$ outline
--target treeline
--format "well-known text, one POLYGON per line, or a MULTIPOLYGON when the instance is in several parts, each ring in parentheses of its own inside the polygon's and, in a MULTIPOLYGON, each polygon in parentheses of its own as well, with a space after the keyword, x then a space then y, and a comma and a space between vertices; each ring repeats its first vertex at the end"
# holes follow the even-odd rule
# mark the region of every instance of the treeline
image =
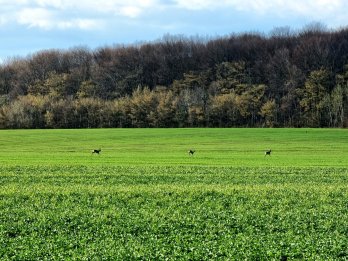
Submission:
POLYGON ((13 58, 0 66, 0 128, 77 128, 112 127, 311 127, 348 127, 348 29, 329 31, 318 25, 313 25, 298 32, 292 32, 290 28, 276 28, 267 36, 256 33, 247 33, 211 39, 188 38, 181 36, 166 36, 160 41, 129 46, 104 47, 94 50, 81 47, 65 50, 45 50, 24 58, 13 58))

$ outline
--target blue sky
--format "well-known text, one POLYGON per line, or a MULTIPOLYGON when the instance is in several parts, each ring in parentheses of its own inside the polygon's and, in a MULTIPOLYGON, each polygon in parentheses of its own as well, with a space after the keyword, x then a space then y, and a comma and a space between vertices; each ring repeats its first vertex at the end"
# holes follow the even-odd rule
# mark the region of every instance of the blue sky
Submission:
POLYGON ((295 30, 300 29, 312 22, 319 22, 331 29, 346 27, 348 23, 348 2, 344 0, 203 0, 60 0, 0 0, 0 61, 5 61, 9 58, 16 57, 24 57, 41 50, 52 49, 67 49, 79 46, 87 47, 94 49, 99 47, 158 40, 166 34, 177 35, 209 37, 224 36, 232 33, 251 32, 269 33, 274 28, 287 26, 295 30))

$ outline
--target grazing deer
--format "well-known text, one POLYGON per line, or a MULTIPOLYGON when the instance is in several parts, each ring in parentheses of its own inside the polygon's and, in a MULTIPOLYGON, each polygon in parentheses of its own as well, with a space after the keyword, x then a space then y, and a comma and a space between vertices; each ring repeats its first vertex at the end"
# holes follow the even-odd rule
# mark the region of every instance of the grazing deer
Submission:
POLYGON ((92 149, 92 154, 94 154, 94 153, 99 155, 99 154, 101 151, 101 149, 94 149, 93 151, 92 149))
POLYGON ((265 156, 269 155, 270 157, 271 155, 271 149, 270 149, 266 151, 265 152, 265 156))
POLYGON ((195 152, 195 150, 191 150, 191 148, 188 152, 189 156, 193 156, 193 155, 195 152))

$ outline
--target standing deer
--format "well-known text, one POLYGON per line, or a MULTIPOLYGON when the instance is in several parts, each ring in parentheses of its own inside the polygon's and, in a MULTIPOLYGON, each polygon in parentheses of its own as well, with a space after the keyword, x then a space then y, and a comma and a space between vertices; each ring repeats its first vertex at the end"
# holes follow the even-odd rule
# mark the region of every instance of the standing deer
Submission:
POLYGON ((195 150, 191 150, 191 148, 188 152, 189 156, 193 156, 193 155, 195 152, 195 150))
POLYGON ((93 151, 92 149, 92 154, 94 154, 94 153, 99 155, 99 154, 101 151, 101 149, 94 149, 93 151))
POLYGON ((271 149, 270 149, 266 151, 265 152, 265 156, 269 155, 270 157, 271 155, 271 149))

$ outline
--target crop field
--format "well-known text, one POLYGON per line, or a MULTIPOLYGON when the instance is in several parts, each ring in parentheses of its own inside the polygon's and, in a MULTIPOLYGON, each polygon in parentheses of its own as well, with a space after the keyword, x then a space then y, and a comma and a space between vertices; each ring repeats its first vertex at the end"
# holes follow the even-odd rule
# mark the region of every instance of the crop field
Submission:
POLYGON ((86 129, 78 130, 0 130, 0 260, 344 260, 348 260, 348 130, 340 129, 86 129), (272 149, 271 157, 263 155, 266 149, 272 149), (91 150, 101 148, 101 154, 92 154, 91 150), (193 156, 188 155, 188 149, 196 150, 193 156))

